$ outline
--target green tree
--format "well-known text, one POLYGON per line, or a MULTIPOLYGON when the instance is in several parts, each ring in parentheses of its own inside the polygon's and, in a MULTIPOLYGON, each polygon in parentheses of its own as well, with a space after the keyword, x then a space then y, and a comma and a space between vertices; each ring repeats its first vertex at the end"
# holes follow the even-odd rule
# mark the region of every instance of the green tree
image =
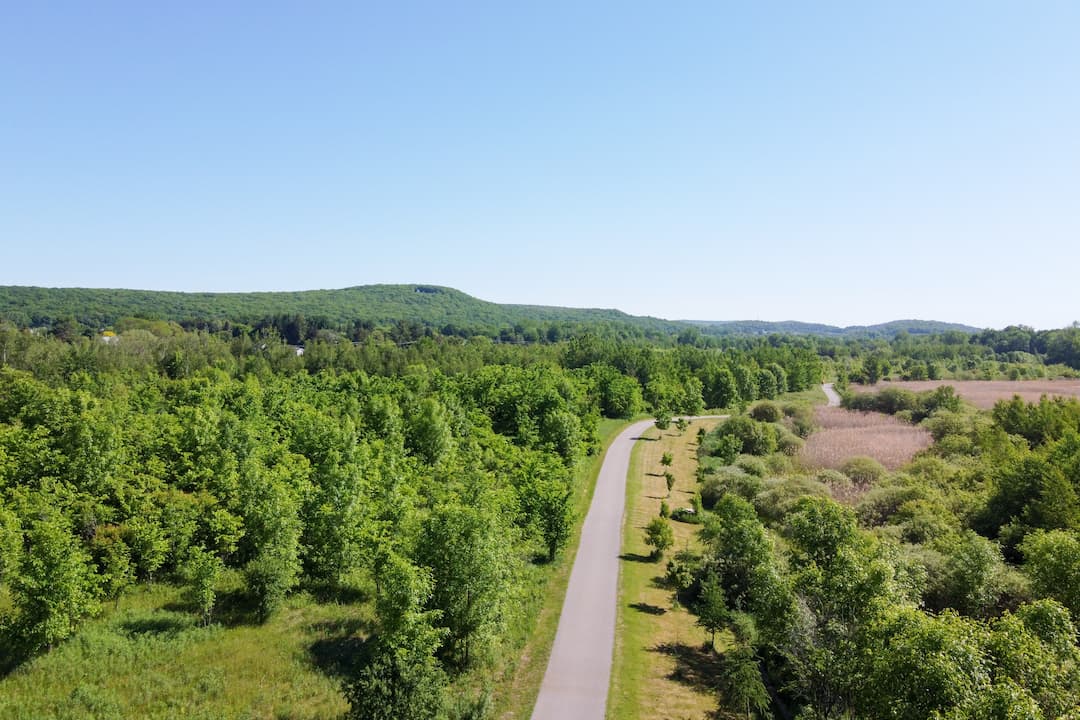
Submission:
POLYGON ((422 400, 415 414, 409 419, 406 439, 408 447, 427 463, 435 465, 450 452, 453 446, 453 438, 445 407, 434 398, 429 397, 422 400))
POLYGON ((670 412, 664 409, 658 409, 655 414, 655 426, 660 430, 665 430, 669 428, 671 423, 671 416, 670 412))
POLYGON ((0 583, 7 581, 9 576, 17 571, 23 544, 23 536, 21 526, 15 513, 0 504, 0 583))
POLYGON ((653 518, 646 527, 645 534, 645 543, 653 548, 651 556, 654 561, 658 561, 662 557, 664 552, 674 544, 674 533, 668 521, 658 516, 653 518))
POLYGON ((193 547, 190 552, 189 557, 184 568, 184 574, 188 583, 187 592, 190 602, 198 609, 204 625, 210 624, 217 597, 216 589, 217 581, 224 567, 220 558, 200 547, 193 547))
POLYGON ((28 547, 23 556, 19 571, 11 581, 13 603, 17 611, 17 627, 22 638, 30 649, 50 648, 71 635, 84 617, 94 614, 97 610, 95 577, 90 566, 90 558, 69 531, 54 519, 48 518, 33 522, 26 533, 28 547))
POLYGON ((418 560, 430 569, 435 583, 430 607, 441 611, 440 623, 449 631, 444 649, 449 659, 464 668, 471 663, 474 647, 486 645, 496 635, 502 624, 507 601, 516 581, 512 545, 507 539, 509 532, 490 509, 469 506, 454 502, 440 505, 429 514, 422 526, 417 551, 418 560))
POLYGON ((726 705, 742 713, 749 720, 756 714, 765 716, 770 706, 770 699, 761 677, 759 666, 751 648, 741 645, 724 653, 721 673, 719 679, 720 686, 726 705))
POLYGON ((724 592, 719 579, 714 570, 710 569, 701 584, 700 592, 694 609, 698 617, 697 624, 710 633, 710 648, 715 648, 715 636, 717 632, 723 629, 731 619, 731 614, 727 607, 724 592))
POLYGON ((1054 598, 1066 606, 1075 617, 1080 617, 1080 534, 1068 531, 1054 530, 1035 532, 1028 536, 1019 547, 1024 559, 1024 569, 1032 579, 1033 589, 1038 596, 1054 598))

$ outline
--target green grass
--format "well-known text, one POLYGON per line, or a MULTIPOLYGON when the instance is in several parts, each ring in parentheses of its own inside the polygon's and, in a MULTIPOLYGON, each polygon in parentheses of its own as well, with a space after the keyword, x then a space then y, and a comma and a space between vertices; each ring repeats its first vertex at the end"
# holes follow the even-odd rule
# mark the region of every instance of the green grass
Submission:
POLYGON ((348 708, 340 689, 344 668, 360 644, 357 633, 370 620, 367 605, 321 604, 302 594, 294 597, 265 625, 203 626, 181 601, 181 589, 166 584, 138 587, 100 617, 86 623, 74 637, 48 653, 28 661, 0 681, 0 718, 30 719, 189 718, 340 718, 348 708))
POLYGON ((777 402, 783 403, 790 402, 807 402, 813 405, 823 405, 827 403, 827 398, 820 385, 816 385, 806 390, 798 392, 783 393, 777 398, 777 402))
POLYGON ((633 421, 604 419, 599 423, 598 436, 603 451, 579 465, 574 486, 575 528, 569 545, 549 567, 549 571, 538 580, 535 612, 527 614, 537 620, 529 631, 528 638, 507 682, 498 687, 494 692, 495 717, 505 720, 530 717, 541 685, 553 644, 573 562, 579 547, 581 528, 593 496, 596 480, 608 447, 617 434, 633 421))

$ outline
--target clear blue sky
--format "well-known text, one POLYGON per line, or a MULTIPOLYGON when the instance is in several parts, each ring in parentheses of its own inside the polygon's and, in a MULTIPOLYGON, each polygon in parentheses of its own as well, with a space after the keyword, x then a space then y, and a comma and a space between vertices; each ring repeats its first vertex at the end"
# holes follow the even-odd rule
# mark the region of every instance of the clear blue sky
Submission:
POLYGON ((1015 323, 1058 328, 1080 317, 1080 2, 552 2, 295 2, 104 2, 8 2, 0 22, 0 284, 202 290, 294 290, 389 282, 441 283, 493 301, 604 307, 671 318, 801 320, 853 325, 914 316, 998 327, 1015 323))

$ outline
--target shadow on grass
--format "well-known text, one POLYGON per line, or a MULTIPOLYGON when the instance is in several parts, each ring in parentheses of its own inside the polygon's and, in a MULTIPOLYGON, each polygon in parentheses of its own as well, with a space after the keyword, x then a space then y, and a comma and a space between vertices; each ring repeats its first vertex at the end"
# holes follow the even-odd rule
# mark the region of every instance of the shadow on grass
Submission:
POLYGON ((682 643, 665 643, 652 648, 651 651, 672 657, 676 662, 675 668, 669 676, 672 680, 703 691, 713 692, 717 691, 717 678, 723 676, 724 668, 722 657, 706 644, 693 646, 682 643))
POLYGON ((659 441, 660 438, 647 437, 643 436, 638 436, 630 439, 633 441, 645 441, 654 442, 659 441))
POLYGON ((347 584, 339 585, 331 583, 312 583, 305 584, 305 588, 316 601, 323 604, 331 603, 340 604, 360 604, 366 602, 370 599, 370 594, 361 588, 347 584))
POLYGON ((626 561, 652 564, 657 561, 650 555, 642 555, 635 553, 624 553, 619 556, 619 559, 626 561))
POLYGON ((307 626, 307 630, 324 636, 312 643, 308 648, 308 653, 313 664, 326 675, 339 678, 345 678, 354 676, 365 655, 371 629, 370 623, 360 620, 342 620, 317 622, 307 626))
POLYGON ((130 636, 149 635, 175 635, 197 625, 197 621, 194 617, 180 616, 172 616, 156 615, 158 616, 137 618, 120 623, 119 627, 122 631, 130 636))
POLYGON ((661 607, 647 603, 637 602, 629 605, 629 607, 643 613, 651 615, 658 616, 666 614, 667 610, 661 607))

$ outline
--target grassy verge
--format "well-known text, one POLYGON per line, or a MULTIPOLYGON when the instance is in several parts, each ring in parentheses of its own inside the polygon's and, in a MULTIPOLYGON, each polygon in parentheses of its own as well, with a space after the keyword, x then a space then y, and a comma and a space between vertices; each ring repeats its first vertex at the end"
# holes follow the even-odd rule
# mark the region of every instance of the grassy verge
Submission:
MULTIPOLYGON (((633 452, 628 480, 616 627, 616 641, 607 715, 611 720, 702 717, 717 710, 716 692, 712 689, 713 654, 701 650, 707 636, 685 608, 673 606, 671 592, 662 585, 666 562, 650 562, 649 549, 644 542, 644 526, 659 513, 661 501, 667 501, 672 510, 688 506, 696 488, 696 434, 698 427, 713 428, 721 419, 695 420, 685 432, 649 430, 633 452), (677 480, 669 499, 660 458, 666 451, 674 457, 670 470, 677 480)), ((697 547, 697 525, 671 522, 675 537, 673 551, 697 547)))
POLYGON ((780 395, 777 399, 778 402, 807 402, 813 405, 822 405, 827 403, 827 398, 820 385, 816 385, 804 391, 785 393, 780 395))
POLYGON ((506 720, 529 718, 536 701, 550 655, 570 574, 580 541, 581 527, 593 496, 596 479, 610 443, 631 421, 603 419, 599 424, 598 435, 602 451, 579 466, 575 480, 574 502, 576 522, 571 542, 550 567, 550 572, 540 580, 540 607, 536 620, 509 680, 494 692, 496 717, 506 720))

